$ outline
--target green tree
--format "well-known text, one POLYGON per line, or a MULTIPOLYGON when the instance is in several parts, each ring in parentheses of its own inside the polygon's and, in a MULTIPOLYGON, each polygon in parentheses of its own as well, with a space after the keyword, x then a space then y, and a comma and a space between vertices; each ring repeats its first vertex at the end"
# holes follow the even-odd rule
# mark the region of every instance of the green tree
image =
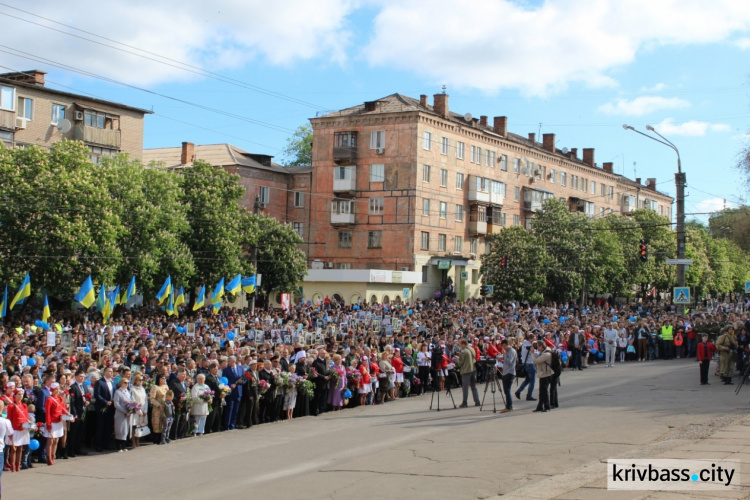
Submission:
POLYGON ((518 225, 501 230, 498 234, 487 235, 487 242, 490 246, 490 252, 482 257, 482 263, 483 283, 495 286, 493 298, 504 300, 514 299, 528 301, 532 303, 539 303, 543 301, 542 292, 546 286, 547 258, 542 240, 518 225), (507 257, 508 263, 506 268, 501 268, 500 261, 502 255, 507 257))
POLYGON ((746 252, 750 252, 750 207, 745 206, 734 209, 726 209, 716 214, 709 219, 709 226, 711 234, 718 238, 723 238, 731 240, 738 245, 746 252))
POLYGON ((639 209, 632 212, 632 216, 641 229, 642 237, 647 241, 648 249, 648 262, 644 264, 641 274, 641 283, 654 287, 662 291, 670 290, 676 280, 676 271, 675 266, 666 264, 664 259, 676 257, 676 239, 675 234, 671 229, 670 221, 666 218, 649 209, 639 209))
POLYGON ((298 127, 295 131, 292 136, 286 139, 287 144, 282 153, 285 166, 308 166, 312 165, 312 155, 313 133, 312 127, 307 123, 298 127))
POLYGON ((627 267, 628 261, 624 253, 623 247, 617 233, 619 226, 613 222, 617 216, 612 215, 606 218, 593 220, 589 231, 591 244, 587 248, 587 253, 591 255, 583 261, 589 265, 584 268, 584 274, 585 284, 589 290, 602 294, 611 293, 617 296, 630 295, 633 283, 630 279, 630 274, 627 267))

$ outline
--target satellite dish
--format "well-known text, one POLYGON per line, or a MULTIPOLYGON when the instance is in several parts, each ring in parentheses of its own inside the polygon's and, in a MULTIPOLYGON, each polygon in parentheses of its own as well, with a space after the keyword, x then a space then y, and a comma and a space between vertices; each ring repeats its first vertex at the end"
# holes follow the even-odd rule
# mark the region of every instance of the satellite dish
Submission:
POLYGON ((59 121, 56 128, 64 134, 65 134, 71 131, 72 125, 69 119, 63 119, 59 121))
POLYGON ((569 149, 567 147, 563 147, 561 151, 563 153, 561 154, 567 155, 569 153, 569 149))
POLYGON ((472 116, 470 113, 466 113, 464 116, 464 118, 467 122, 471 121, 473 117, 472 116))

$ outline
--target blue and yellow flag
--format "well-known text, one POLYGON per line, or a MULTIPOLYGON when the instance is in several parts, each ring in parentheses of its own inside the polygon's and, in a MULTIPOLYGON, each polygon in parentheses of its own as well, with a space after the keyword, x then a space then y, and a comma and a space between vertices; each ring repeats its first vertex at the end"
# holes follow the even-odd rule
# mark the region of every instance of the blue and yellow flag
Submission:
POLYGON ((224 278, 221 278, 220 282, 217 285, 213 293, 211 299, 211 303, 215 313, 222 305, 222 298, 224 295, 224 278))
POLYGON ((22 283, 12 301, 10 304, 11 311, 16 304, 23 304, 26 298, 28 298, 31 294, 30 276, 28 271, 22 283))
POLYGON ((201 308, 204 307, 205 303, 205 285, 203 285, 200 290, 197 298, 195 302, 193 307, 193 311, 196 311, 201 308))
POLYGON ((246 293, 250 294, 256 291, 256 275, 252 276, 248 277, 242 279, 242 288, 246 293))
POLYGON ((106 285, 102 283, 96 302, 96 308, 98 312, 102 312, 107 305, 106 285))
POLYGON ((47 295, 45 293, 44 300, 42 314, 42 320, 43 322, 47 322, 48 318, 51 316, 49 304, 47 295))
POLYGON ((80 303, 83 307, 88 309, 95 301, 95 294, 93 285, 90 274, 81 286, 79 290, 74 297, 75 301, 80 303))
POLYGON ((109 293, 103 310, 102 312, 105 325, 111 316, 117 303, 117 299, 120 294, 120 289, 119 285, 110 293, 109 293))
POLYGON ((172 277, 167 275, 167 279, 161 287, 161 289, 156 295, 156 300, 158 300, 160 304, 167 300, 172 292, 172 277))
POLYGON ((2 302, 0 302, 0 318, 4 318, 7 314, 8 291, 8 289, 7 284, 6 284, 4 292, 2 299, 2 302))
POLYGON ((171 293, 168 298, 168 301, 166 307, 166 312, 168 316, 171 316, 176 314, 176 312, 174 302, 174 295, 175 294, 171 293))
POLYGON ((241 290, 241 286, 242 280, 241 274, 238 274, 235 278, 231 280, 229 284, 225 288, 227 293, 233 294, 237 294, 241 290))
POLYGON ((127 288, 126 292, 125 303, 134 295, 136 294, 136 279, 134 274, 131 279, 130 283, 127 288))
POLYGON ((174 305, 175 309, 180 305, 185 303, 185 298, 183 288, 181 285, 180 287, 176 297, 175 298, 174 305))

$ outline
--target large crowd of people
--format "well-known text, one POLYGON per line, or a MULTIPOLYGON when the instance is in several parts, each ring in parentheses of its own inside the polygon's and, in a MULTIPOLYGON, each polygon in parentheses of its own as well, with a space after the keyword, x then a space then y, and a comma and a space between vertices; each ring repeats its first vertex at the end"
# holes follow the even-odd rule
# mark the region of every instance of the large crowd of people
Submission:
POLYGON ((317 304, 305 302, 288 310, 219 310, 168 316, 158 307, 118 308, 105 326, 96 314, 60 310, 49 320, 50 330, 34 327, 33 312, 7 317, 0 329, 0 347, 3 353, 0 371, 0 438, 4 439, 4 471, 17 471, 95 452, 136 450, 144 443, 167 445, 173 440, 244 428, 360 406, 373 405, 453 387, 463 389, 462 407, 468 406, 469 388, 475 405, 480 405, 476 385, 496 376, 505 394, 505 413, 513 410, 514 399, 536 401, 535 411, 544 412, 558 408, 557 382, 563 370, 584 370, 597 363, 609 369, 619 363, 695 357, 700 363, 700 382, 708 384, 709 364, 716 351, 720 360, 717 373, 724 383, 731 383, 736 373, 745 374, 750 325, 744 303, 711 305, 683 313, 666 304, 598 304, 583 308, 566 304, 536 305, 477 301, 458 303, 433 300, 404 304, 342 305, 328 299, 317 304))

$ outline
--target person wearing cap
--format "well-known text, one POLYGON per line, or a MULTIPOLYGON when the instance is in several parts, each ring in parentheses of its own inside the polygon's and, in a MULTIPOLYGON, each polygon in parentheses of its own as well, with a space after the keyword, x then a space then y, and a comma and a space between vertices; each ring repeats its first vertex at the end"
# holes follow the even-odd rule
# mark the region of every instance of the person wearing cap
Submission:
POLYGON ((47 457, 47 464, 51 466, 55 463, 55 458, 58 440, 64 435, 64 427, 62 419, 62 415, 70 415, 61 397, 60 384, 54 381, 50 386, 51 395, 45 401, 45 432, 47 439, 46 447, 47 457))
POLYGON ((732 379, 733 371, 733 367, 731 363, 732 354, 736 346, 736 342, 734 336, 734 326, 730 324, 725 326, 721 330, 721 334, 717 340, 716 345, 719 355, 719 369, 721 378, 725 385, 733 385, 732 379))
POLYGON ((697 346, 697 357, 700 367, 700 385, 710 385, 708 381, 709 366, 714 353, 716 352, 716 348, 713 343, 709 341, 708 333, 702 333, 702 341, 697 346))

